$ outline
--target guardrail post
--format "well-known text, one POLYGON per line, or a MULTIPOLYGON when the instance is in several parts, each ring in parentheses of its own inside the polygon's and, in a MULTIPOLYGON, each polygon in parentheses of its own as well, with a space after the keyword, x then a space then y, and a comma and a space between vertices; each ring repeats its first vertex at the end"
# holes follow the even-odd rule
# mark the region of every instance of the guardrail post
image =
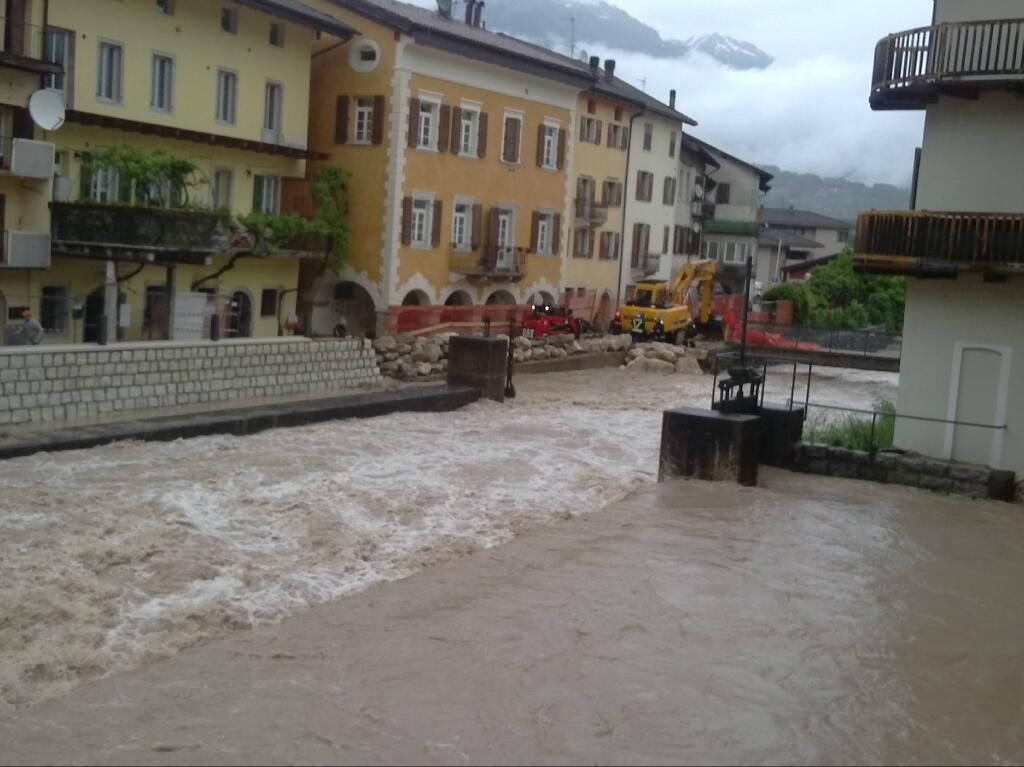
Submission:
POLYGON ((872 414, 872 419, 871 432, 869 440, 869 451, 873 457, 878 450, 875 440, 876 427, 878 414, 876 412, 872 414))

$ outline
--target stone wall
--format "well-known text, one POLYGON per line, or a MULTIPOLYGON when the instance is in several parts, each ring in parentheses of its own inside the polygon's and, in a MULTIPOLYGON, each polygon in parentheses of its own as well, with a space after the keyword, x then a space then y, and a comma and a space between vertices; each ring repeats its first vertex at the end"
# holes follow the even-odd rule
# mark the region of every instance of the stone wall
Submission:
POLYGON ((334 392, 381 382, 380 373, 371 342, 358 339, 312 341, 298 336, 285 338, 218 342, 186 342, 132 343, 107 346, 53 346, 0 348, 0 426, 109 416, 170 408, 279 396, 334 392))
POLYGON ((994 470, 987 467, 932 459, 917 455, 883 451, 875 454, 822 445, 799 443, 794 448, 794 469, 799 472, 902 485, 940 492, 979 498, 1013 501, 1016 493, 1014 472, 994 470))

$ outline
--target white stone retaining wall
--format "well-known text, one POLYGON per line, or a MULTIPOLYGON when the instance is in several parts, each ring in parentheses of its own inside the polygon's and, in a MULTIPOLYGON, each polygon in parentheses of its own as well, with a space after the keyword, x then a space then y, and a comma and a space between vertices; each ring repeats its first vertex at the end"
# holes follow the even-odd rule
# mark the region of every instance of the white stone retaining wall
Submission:
POLYGON ((299 336, 273 339, 226 341, 135 343, 106 346, 53 346, 0 348, 0 425, 58 421, 249 399, 343 390, 378 383, 382 379, 371 342, 359 339, 313 341, 299 336))

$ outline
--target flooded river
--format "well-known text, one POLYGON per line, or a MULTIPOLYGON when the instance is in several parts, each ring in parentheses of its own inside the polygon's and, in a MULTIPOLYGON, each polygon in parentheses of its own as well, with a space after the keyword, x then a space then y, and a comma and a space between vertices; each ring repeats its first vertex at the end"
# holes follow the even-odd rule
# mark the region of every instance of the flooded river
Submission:
MULTIPOLYGON (((378 582, 401 578, 429 564, 506 541, 537 525, 594 511, 656 480, 661 411, 668 406, 707 404, 712 384, 710 377, 663 377, 604 371, 519 378, 519 398, 509 405, 479 404, 453 414, 409 414, 275 431, 244 438, 225 436, 162 444, 130 443, 83 451, 39 456, 0 463, 0 706, 24 706, 62 694, 88 679, 162 658, 206 640, 280 619, 304 607, 335 599, 378 582)), ((863 407, 895 395, 896 376, 832 370, 816 380, 814 399, 863 407)), ((789 395, 789 381, 783 374, 772 380, 776 400, 789 395)))

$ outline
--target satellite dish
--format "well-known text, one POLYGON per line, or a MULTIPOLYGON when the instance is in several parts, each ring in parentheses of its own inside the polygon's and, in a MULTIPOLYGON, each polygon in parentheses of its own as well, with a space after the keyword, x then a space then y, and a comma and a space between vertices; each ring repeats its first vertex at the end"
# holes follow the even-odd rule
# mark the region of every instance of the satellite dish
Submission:
POLYGON ((65 121, 66 113, 63 95, 58 91, 50 89, 43 89, 34 93, 29 101, 29 112, 36 125, 44 131, 55 131, 62 127, 65 121))

